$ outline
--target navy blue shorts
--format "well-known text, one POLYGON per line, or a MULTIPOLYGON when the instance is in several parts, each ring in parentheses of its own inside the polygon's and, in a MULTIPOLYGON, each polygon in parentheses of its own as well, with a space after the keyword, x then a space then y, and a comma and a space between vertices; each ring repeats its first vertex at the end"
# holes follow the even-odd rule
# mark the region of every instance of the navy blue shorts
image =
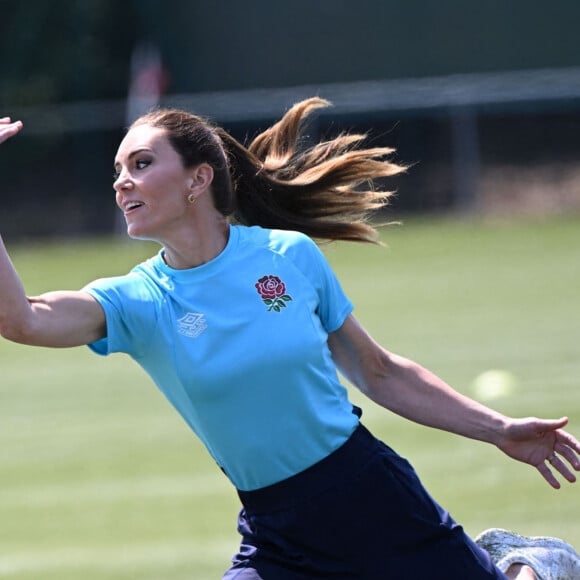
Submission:
POLYGON ((240 552, 232 559, 233 565, 223 578, 227 580, 311 580, 320 579, 363 580, 423 580, 428 579, 455 580, 485 580, 506 578, 493 564, 488 554, 477 546, 454 520, 426 492, 409 463, 369 433, 363 426, 359 426, 349 440, 330 456, 303 472, 279 483, 254 491, 238 492, 243 506, 238 519, 238 529, 242 537, 240 552))

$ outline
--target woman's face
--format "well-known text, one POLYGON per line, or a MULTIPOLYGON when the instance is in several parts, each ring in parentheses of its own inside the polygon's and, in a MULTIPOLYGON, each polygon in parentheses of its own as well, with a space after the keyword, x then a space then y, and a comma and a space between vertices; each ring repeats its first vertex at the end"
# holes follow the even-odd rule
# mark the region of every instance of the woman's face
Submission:
POLYGON ((140 125, 131 129, 120 144, 115 161, 115 180, 113 186, 116 193, 116 202, 125 215, 129 237, 161 241, 178 228, 185 220, 189 204, 187 200, 192 182, 192 172, 184 168, 180 157, 168 141, 165 130, 147 125, 140 125))

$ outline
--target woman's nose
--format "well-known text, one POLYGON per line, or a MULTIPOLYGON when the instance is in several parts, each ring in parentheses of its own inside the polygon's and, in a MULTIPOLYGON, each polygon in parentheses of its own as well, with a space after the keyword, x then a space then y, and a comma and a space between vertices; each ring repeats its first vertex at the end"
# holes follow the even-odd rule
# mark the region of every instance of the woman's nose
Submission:
POLYGON ((114 182, 112 187, 116 190, 123 190, 130 189, 133 185, 131 180, 129 176, 125 174, 120 174, 114 182))

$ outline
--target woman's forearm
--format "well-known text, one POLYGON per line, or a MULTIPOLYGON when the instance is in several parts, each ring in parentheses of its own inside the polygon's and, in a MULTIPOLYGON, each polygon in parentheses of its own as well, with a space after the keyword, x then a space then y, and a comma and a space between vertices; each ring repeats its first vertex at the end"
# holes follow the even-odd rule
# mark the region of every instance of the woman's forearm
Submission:
POLYGON ((329 335, 329 346, 338 368, 347 379, 378 404, 414 422, 448 431, 479 440, 497 444, 503 436, 510 419, 457 392, 434 374, 413 361, 389 352, 378 344, 351 314, 340 329, 329 335))
POLYGON ((497 444, 504 432, 507 418, 501 414, 456 391, 434 374, 416 363, 405 358, 385 351, 381 371, 366 379, 362 389, 372 400, 384 407, 402 416, 420 424, 441 429, 475 439, 497 444))

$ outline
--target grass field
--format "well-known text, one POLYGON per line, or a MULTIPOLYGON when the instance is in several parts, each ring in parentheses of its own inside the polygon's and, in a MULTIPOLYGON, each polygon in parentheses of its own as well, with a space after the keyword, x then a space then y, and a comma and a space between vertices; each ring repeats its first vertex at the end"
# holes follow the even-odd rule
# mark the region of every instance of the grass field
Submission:
MULTIPOLYGON (((68 350, 29 349, 1 341, 0 352, 0 577, 31 580, 126 579, 153 580, 217 579, 221 575, 238 543, 234 525, 239 503, 228 483, 145 375, 128 359, 116 355, 103 360, 83 348, 68 350)), ((574 433, 580 437, 580 217, 531 223, 489 224, 467 221, 412 221, 384 232, 388 248, 341 244, 327 248, 327 254, 356 305, 356 315, 385 346, 424 363, 461 391, 482 398, 501 411, 515 415, 570 416, 574 433), (475 377, 491 368, 510 372, 514 380, 510 390, 474 390, 475 377)), ((580 483, 554 492, 532 468, 514 463, 489 446, 409 424, 353 394, 353 399, 364 408, 365 423, 413 462, 428 488, 472 534, 492 526, 508 527, 524 533, 560 535, 580 547, 580 483)), ((57 288, 77 288, 96 277, 121 273, 156 249, 136 242, 87 241, 13 246, 12 255, 30 294, 57 288)))

